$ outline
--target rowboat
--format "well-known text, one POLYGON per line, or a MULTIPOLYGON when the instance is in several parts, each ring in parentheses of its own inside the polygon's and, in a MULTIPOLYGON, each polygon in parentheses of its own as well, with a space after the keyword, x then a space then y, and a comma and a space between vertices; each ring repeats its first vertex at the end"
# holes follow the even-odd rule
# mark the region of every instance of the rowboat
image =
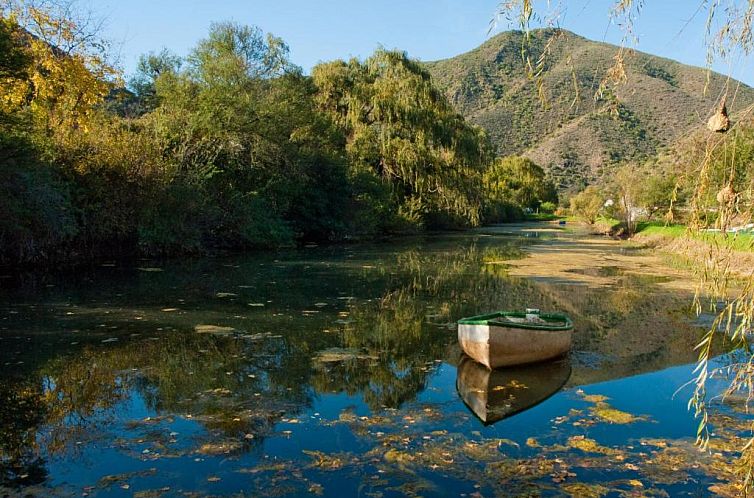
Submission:
POLYGON ((476 417, 485 425, 489 425, 533 407, 558 392, 569 379, 571 372, 571 366, 568 358, 528 365, 494 370, 489 370, 469 357, 464 355, 457 368, 456 388, 460 397, 476 417))
POLYGON ((536 309, 527 309, 526 312, 509 312, 503 311, 461 319, 458 323, 458 340, 463 351, 470 357, 490 369, 536 362, 555 358, 568 352, 571 348, 573 323, 567 315, 560 313, 541 313, 536 309))

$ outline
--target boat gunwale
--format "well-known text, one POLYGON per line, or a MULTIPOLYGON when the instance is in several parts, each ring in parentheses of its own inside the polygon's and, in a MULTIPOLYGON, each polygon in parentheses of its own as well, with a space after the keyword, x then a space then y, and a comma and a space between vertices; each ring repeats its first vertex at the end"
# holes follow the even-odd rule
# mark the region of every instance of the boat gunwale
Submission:
POLYGON ((526 312, 521 312, 500 311, 461 319, 457 323, 460 325, 477 325, 521 329, 559 332, 573 330, 573 323, 568 315, 561 313, 540 313, 539 317, 546 321, 550 320, 563 323, 558 325, 552 324, 521 323, 517 322, 498 321, 497 319, 510 316, 520 318, 526 317, 526 312))

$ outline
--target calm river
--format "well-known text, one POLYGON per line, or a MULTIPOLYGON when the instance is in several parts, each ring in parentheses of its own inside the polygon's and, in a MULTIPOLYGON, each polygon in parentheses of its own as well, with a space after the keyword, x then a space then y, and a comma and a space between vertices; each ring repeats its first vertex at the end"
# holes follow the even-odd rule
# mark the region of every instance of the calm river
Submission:
POLYGON ((730 444, 746 428, 745 417, 733 408, 722 409, 714 429, 720 439, 707 454, 693 447, 697 423, 687 409, 689 388, 675 392, 692 377, 693 347, 702 332, 689 312, 693 285, 652 255, 548 225, 536 227, 504 227, 381 244, 292 250, 275 253, 103 266, 74 276, 3 276, 0 280, 0 496, 339 496, 664 496, 724 494, 733 469, 730 444), (526 307, 564 311, 572 316, 576 326, 574 350, 570 357, 550 364, 489 374, 461 356, 456 343, 456 319, 493 310, 526 307))

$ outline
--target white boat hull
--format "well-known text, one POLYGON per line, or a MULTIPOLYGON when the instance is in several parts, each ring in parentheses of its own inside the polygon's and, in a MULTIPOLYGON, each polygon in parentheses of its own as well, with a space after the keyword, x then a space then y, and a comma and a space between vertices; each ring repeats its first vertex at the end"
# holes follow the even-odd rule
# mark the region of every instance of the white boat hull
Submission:
POLYGON ((458 324, 458 338, 460 346, 467 355, 488 368, 492 369, 542 361, 558 357, 568 352, 572 344, 572 329, 557 331, 507 327, 495 325, 482 325, 458 324))

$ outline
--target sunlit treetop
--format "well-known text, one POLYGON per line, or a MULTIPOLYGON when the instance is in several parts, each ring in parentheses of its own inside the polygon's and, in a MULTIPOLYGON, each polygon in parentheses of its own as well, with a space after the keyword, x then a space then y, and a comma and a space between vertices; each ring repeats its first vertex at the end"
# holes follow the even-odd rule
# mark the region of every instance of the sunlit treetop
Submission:
POLYGON ((28 62, 24 70, 16 73, 9 85, 4 85, 0 98, 5 113, 17 111, 22 107, 28 107, 38 125, 52 133, 52 129, 69 130, 87 128, 97 105, 103 101, 114 84, 119 84, 119 73, 108 60, 109 47, 99 36, 100 26, 94 22, 92 17, 76 17, 71 3, 59 2, 26 2, 12 0, 1 5, 6 28, 12 31, 12 36, 23 38, 23 56, 28 62))

